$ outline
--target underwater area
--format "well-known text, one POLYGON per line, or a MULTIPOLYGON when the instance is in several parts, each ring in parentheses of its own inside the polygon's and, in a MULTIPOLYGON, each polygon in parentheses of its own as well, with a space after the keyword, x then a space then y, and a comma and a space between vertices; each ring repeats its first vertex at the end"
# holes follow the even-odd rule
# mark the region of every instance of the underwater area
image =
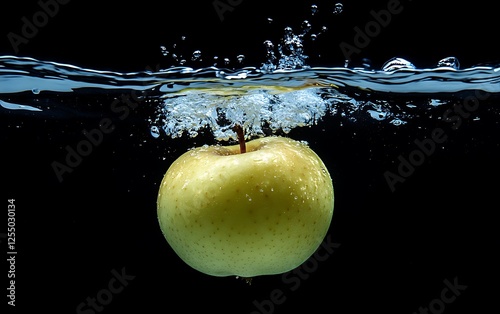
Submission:
POLYGON ((57 0, 22 1, 1 12, 0 69, 0 125, 2 201, 5 210, 0 224, 1 270, 3 292, 1 313, 24 313, 35 308, 55 313, 246 313, 250 314, 295 313, 482 313, 498 307, 499 258, 496 253, 500 237, 497 218, 500 168, 500 52, 496 41, 498 28, 494 3, 483 1, 460 4, 450 1, 385 0, 381 1, 281 1, 215 0, 160 3, 148 0, 135 3, 57 0), (243 127, 247 141, 266 136, 282 136, 305 142, 322 159, 332 178, 335 196, 332 224, 317 252, 297 268, 285 274, 258 276, 249 284, 233 276, 215 277, 200 273, 183 262, 166 242, 158 223, 156 203, 162 178, 171 164, 188 150, 205 145, 237 145, 236 124, 243 127))

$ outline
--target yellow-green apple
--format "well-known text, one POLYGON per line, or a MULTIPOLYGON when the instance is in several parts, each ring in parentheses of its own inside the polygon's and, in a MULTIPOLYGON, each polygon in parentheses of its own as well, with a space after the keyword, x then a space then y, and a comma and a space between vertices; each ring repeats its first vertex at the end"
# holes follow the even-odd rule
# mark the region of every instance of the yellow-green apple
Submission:
POLYGON ((225 276, 234 275, 244 277, 283 273, 295 268, 312 255, 321 243, 329 228, 333 212, 334 196, 331 177, 323 162, 305 143, 282 137, 266 137, 246 142, 246 153, 241 153, 240 146, 204 146, 193 149, 185 153, 172 163, 162 181, 157 198, 157 211, 160 227, 167 241, 180 258, 196 270, 214 276, 225 276))

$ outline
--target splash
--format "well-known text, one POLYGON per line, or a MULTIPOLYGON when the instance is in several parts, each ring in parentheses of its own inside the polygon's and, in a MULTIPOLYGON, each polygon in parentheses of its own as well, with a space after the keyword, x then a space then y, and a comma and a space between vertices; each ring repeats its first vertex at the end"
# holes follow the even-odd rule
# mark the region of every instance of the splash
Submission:
MULTIPOLYGON (((184 136, 195 137, 206 131, 211 132, 216 140, 225 141, 238 138, 232 127, 239 125, 244 127, 247 138, 279 133, 287 133, 296 128, 315 125, 327 116, 338 117, 340 122, 347 121, 361 123, 367 119, 396 127, 420 116, 424 112, 467 97, 468 93, 480 91, 492 95, 500 94, 500 68, 495 66, 460 69, 459 60, 452 56, 439 60, 433 69, 420 69, 411 62, 402 58, 391 58, 378 70, 372 69, 369 60, 363 60, 363 67, 312 67, 307 64, 309 53, 305 43, 313 42, 329 30, 326 26, 312 23, 321 10, 333 18, 344 11, 343 3, 331 3, 320 8, 316 3, 310 6, 309 15, 297 25, 284 27, 281 38, 263 39, 265 51, 260 67, 243 67, 246 58, 243 53, 230 57, 208 56, 201 50, 185 51, 188 36, 181 36, 178 43, 160 46, 160 53, 174 64, 167 69, 128 73, 120 73, 79 68, 75 66, 35 60, 30 58, 0 57, 0 98, 0 109, 19 112, 44 113, 50 108, 39 105, 55 101, 39 101, 50 92, 60 98, 68 95, 77 99, 80 94, 92 92, 109 94, 122 93, 148 100, 148 104, 157 108, 153 116, 148 118, 152 139, 164 136, 175 138, 184 136), (11 95, 28 93, 32 98, 18 98, 11 95), (26 99, 37 99, 32 103, 26 103, 26 99)), ((266 22, 273 24, 271 16, 266 22)))
POLYGON ((289 133, 293 128, 315 125, 327 115, 340 117, 346 120, 354 122, 368 118, 395 126, 399 126, 419 115, 419 112, 438 107, 465 97, 469 93, 480 91, 491 94, 497 94, 500 90, 500 68, 476 67, 462 70, 458 70, 458 60, 452 56, 439 61, 434 69, 418 69, 410 62, 401 58, 392 58, 378 71, 373 70, 338 68, 308 68, 297 70, 277 70, 272 73, 267 73, 257 69, 218 74, 221 79, 217 84, 213 81, 209 84, 196 84, 191 88, 185 86, 180 90, 164 95, 162 104, 152 125, 163 130, 165 134, 173 138, 185 135, 195 137, 202 130, 210 130, 217 140, 237 139, 232 127, 237 124, 245 126, 247 137, 262 136, 278 132, 289 133))
MULTIPOLYGON (((191 91, 171 97, 167 97, 158 112, 157 118, 152 121, 152 135, 157 138, 159 126, 169 136, 174 138, 186 134, 192 137, 197 136, 200 130, 207 129, 211 130, 217 140, 228 140, 235 137, 233 127, 237 124, 243 126, 248 137, 259 136, 278 131, 288 133, 294 128, 315 124, 327 113, 333 111, 332 102, 326 100, 320 96, 322 91, 312 88, 296 90, 289 89, 285 92, 278 86, 270 88, 264 86, 252 88, 251 92, 234 96, 222 95, 215 90, 191 91)), ((266 60, 256 72, 260 74, 272 74, 278 71, 288 71, 309 69, 307 62, 308 56, 305 52, 304 43, 307 36, 313 41, 328 30, 325 25, 317 32, 312 34, 313 26, 308 20, 304 20, 300 26, 299 32, 295 32, 290 26, 285 27, 283 35, 276 46, 270 39, 263 41, 266 52, 266 60)), ((236 71, 237 74, 227 75, 223 69, 217 75, 226 79, 246 79, 250 74, 246 71, 236 71)), ((342 3, 335 3, 332 12, 334 16, 342 13, 343 7, 342 3)), ((314 3, 311 7, 311 17, 317 14, 320 8, 314 3)), ((197 50, 193 54, 192 61, 197 61, 201 59, 201 51, 197 50)), ((236 58, 239 64, 243 64, 244 56, 239 54, 236 58)), ((170 55, 163 45, 161 49, 164 56, 170 55)), ((230 60, 225 57, 223 65, 228 66, 230 60)), ((314 86, 314 82, 301 84, 314 86)), ((273 18, 268 18, 268 23, 273 23, 273 18)), ((175 60, 179 61, 177 55, 173 54, 175 60)), ((184 65, 185 61, 181 60, 180 65, 184 65)), ((214 61, 219 60, 216 55, 214 61)), ((218 66, 216 61, 213 66, 218 66)))
MULTIPOLYGON (((215 69, 220 84, 211 85, 205 84, 182 89, 182 94, 177 90, 162 90, 176 94, 165 94, 163 105, 159 107, 156 118, 151 121, 153 137, 158 137, 160 128, 168 136, 175 138, 185 135, 195 137, 203 130, 210 130, 217 140, 235 139, 236 135, 233 130, 234 125, 243 125, 248 137, 261 136, 277 132, 289 133, 294 128, 316 124, 327 115, 340 115, 347 120, 354 120, 363 115, 378 121, 386 121, 395 127, 404 124, 412 117, 411 112, 416 106, 414 102, 400 103, 396 105, 391 100, 366 97, 357 100, 353 95, 361 95, 360 91, 367 93, 374 91, 385 93, 419 93, 426 89, 437 87, 430 84, 421 84, 426 80, 411 80, 409 75, 402 75, 402 71, 414 71, 413 75, 422 75, 414 64, 402 58, 393 58, 387 61, 379 71, 371 71, 370 61, 365 59, 363 68, 347 69, 335 69, 335 75, 329 69, 309 67, 307 63, 308 57, 305 46, 306 38, 314 41, 329 29, 324 25, 317 30, 306 18, 295 31, 290 25, 284 28, 282 37, 278 40, 267 39, 263 43, 266 53, 266 60, 259 68, 227 69, 215 69), (408 79, 413 82, 409 90, 403 91, 401 83, 408 79), (394 81, 400 83, 395 89, 394 81)), ((456 57, 448 57, 438 61, 436 69, 454 71, 459 70, 460 65, 456 57)), ((419 103, 418 107, 430 106, 435 107, 446 102, 436 99, 426 99, 419 103)), ((344 8, 342 3, 335 3, 330 12, 335 16, 341 14, 344 8)), ((453 89, 448 78, 440 81, 447 93, 453 89)), ((320 8, 314 3, 310 8, 311 18, 318 14, 320 8)), ((201 52, 195 50, 193 61, 198 60, 201 52)), ((240 65, 244 59, 243 54, 237 57, 240 65)), ((268 17, 267 22, 271 24, 275 21, 268 17)), ((229 59, 225 58, 224 66, 229 64, 229 59)))
MULTIPOLYGON (((338 118, 338 123, 345 121, 360 123, 369 120, 392 126, 399 126, 423 116, 428 112, 452 102, 458 102, 475 93, 489 94, 489 99, 497 99, 500 94, 500 66, 481 66, 459 69, 459 62, 454 56, 439 60, 434 68, 420 69, 408 61, 400 58, 392 58, 379 70, 367 70, 363 68, 323 67, 305 67, 301 69, 278 69, 270 73, 259 68, 248 67, 235 70, 213 67, 194 69, 186 67, 175 67, 164 70, 127 73, 112 72, 81 68, 77 66, 10 56, 0 57, 0 113, 8 111, 12 114, 25 112, 46 116, 55 110, 66 112, 73 103, 77 106, 79 98, 94 93, 107 95, 121 99, 125 94, 150 107, 156 108, 153 116, 144 118, 149 122, 153 139, 165 136, 176 138, 182 136, 196 137, 200 132, 210 131, 217 140, 237 139, 232 127, 236 124, 244 125, 248 138, 278 133, 286 133, 296 128, 315 125, 327 116, 338 118)), ((86 108, 71 108, 76 112, 86 108)))

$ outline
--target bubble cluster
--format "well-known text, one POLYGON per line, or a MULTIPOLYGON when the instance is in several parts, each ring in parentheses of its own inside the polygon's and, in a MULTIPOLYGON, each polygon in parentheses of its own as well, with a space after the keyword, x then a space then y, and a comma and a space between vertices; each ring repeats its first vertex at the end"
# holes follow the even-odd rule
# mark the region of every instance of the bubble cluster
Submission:
POLYGON ((185 90, 180 94, 174 94, 166 97, 152 124, 151 133, 154 138, 159 137, 160 129, 168 136, 174 138, 184 136, 195 137, 201 132, 207 131, 213 134, 214 138, 218 141, 236 140, 237 136, 233 129, 235 125, 243 126, 247 138, 263 136, 279 133, 288 133, 294 128, 314 125, 323 119, 327 115, 340 117, 344 120, 354 122, 368 120, 373 120, 387 123, 397 126, 405 124, 407 119, 411 119, 413 114, 424 108, 439 106, 442 102, 431 99, 418 102, 412 101, 405 103, 400 103, 396 106, 391 101, 382 99, 355 99, 339 91, 335 88, 318 87, 298 88, 280 92, 277 87, 270 85, 259 89, 251 90, 244 88, 246 92, 227 95, 222 90, 185 90))
POLYGON ((236 139, 236 135, 232 128, 237 124, 243 126, 247 137, 262 136, 267 133, 279 131, 286 133, 290 132, 293 128, 314 124, 327 113, 328 105, 314 88, 282 93, 270 93, 269 91, 261 90, 238 96, 223 96, 202 91, 191 91, 165 99, 164 104, 152 126, 151 133, 156 138, 158 134, 159 125, 167 135, 174 138, 184 135, 195 137, 202 130, 209 129, 217 140, 223 140, 236 139))
POLYGON ((160 46, 160 48, 161 52, 164 57, 167 57, 170 53, 165 46, 160 46))

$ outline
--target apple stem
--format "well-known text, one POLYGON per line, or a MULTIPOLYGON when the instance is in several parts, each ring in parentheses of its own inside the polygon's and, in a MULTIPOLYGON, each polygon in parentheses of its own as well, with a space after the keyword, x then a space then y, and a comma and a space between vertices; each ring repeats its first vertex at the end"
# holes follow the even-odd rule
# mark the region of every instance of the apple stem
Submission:
POLYGON ((240 147, 240 152, 241 154, 246 153, 246 145, 244 136, 244 132, 243 127, 237 124, 237 125, 234 126, 234 130, 237 134, 238 139, 240 147))

